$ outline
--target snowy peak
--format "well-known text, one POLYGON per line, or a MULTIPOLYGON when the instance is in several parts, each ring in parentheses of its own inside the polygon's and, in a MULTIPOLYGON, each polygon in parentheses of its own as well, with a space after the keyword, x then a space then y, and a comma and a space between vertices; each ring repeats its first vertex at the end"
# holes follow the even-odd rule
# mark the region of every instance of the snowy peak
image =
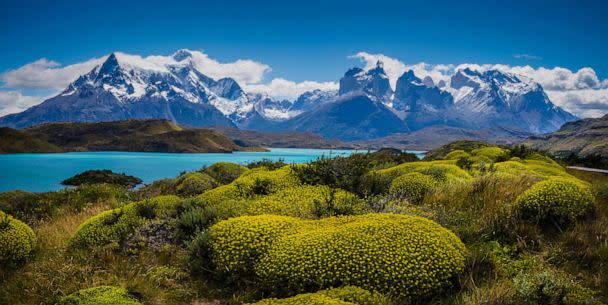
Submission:
POLYGON ((387 104, 389 104, 393 93, 389 83, 389 79, 383 67, 383 63, 379 60, 375 67, 366 71, 360 68, 353 68, 347 71, 343 77, 340 80, 339 94, 341 95, 352 92, 361 91, 373 97, 377 100, 387 104))

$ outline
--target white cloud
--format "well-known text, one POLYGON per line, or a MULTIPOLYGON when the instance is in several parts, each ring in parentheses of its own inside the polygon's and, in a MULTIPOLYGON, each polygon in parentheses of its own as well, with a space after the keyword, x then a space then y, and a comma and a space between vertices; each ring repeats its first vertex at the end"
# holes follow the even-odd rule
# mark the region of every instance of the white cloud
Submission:
POLYGON ((16 91, 0 91, 0 116, 23 111, 32 106, 36 105, 40 103, 44 97, 32 96, 23 96, 20 92, 16 91))
POLYGON ((325 82, 305 81, 298 83, 281 78, 276 78, 267 84, 257 84, 249 85, 244 88, 247 92, 258 93, 264 93, 274 97, 280 98, 295 99, 304 92, 319 89, 328 91, 330 90, 338 90, 338 84, 335 82, 325 82))
POLYGON ((4 83, 1 87, 17 89, 47 89, 62 90, 71 82, 75 80, 79 76, 88 72, 103 61, 105 57, 101 58, 94 58, 86 61, 62 67, 59 63, 43 58, 15 69, 2 73, 0 78, 4 83))
POLYGON ((411 70, 420 78, 431 77, 436 83, 442 80, 449 84, 450 77, 457 71, 468 67, 474 70, 484 71, 494 69, 525 76, 530 78, 542 85, 550 99, 557 105, 572 113, 581 117, 597 117, 608 113, 608 79, 600 80, 595 71, 589 67, 580 68, 577 72, 561 67, 547 68, 543 67, 535 68, 528 65, 524 66, 513 66, 501 64, 443 64, 433 65, 425 63, 407 64, 397 59, 381 54, 372 54, 365 52, 360 52, 350 57, 362 60, 365 64, 365 70, 375 67, 377 60, 382 60, 386 71, 394 88, 397 78, 406 71, 411 70))

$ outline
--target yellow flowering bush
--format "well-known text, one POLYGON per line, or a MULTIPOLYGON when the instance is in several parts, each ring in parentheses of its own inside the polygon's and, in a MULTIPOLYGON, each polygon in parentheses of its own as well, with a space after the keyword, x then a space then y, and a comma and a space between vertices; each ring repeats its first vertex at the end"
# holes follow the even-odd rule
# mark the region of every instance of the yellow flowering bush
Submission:
POLYGON ((424 198, 427 193, 437 185, 437 181, 430 176, 415 172, 412 173, 404 174, 394 179, 391 184, 389 189, 389 193, 395 196, 406 199, 415 204, 420 203, 424 198))
POLYGON ((528 190, 517 197, 515 204, 516 212, 523 218, 530 218, 539 221, 553 219, 560 223, 565 223, 572 222, 592 209, 594 197, 589 187, 583 183, 570 179, 553 178, 536 183, 528 190))
POLYGON ((33 230, 29 226, 17 219, 0 211, 0 264, 17 262, 26 258, 36 246, 36 236, 33 230))
POLYGON ((180 176, 177 179, 175 187, 176 193, 182 196, 193 196, 201 194, 206 191, 214 188, 217 186, 217 182, 210 176, 204 173, 196 172, 191 172, 180 176))
POLYGON ((159 219, 170 217, 176 213, 175 209, 181 201, 179 197, 171 195, 165 195, 129 204, 123 207, 103 212, 89 219, 83 223, 69 241, 70 247, 81 249, 91 249, 100 246, 109 246, 115 249, 130 234, 134 233, 137 229, 150 222, 159 219))
POLYGON ((505 157, 509 154, 509 150, 507 149, 495 146, 487 146, 489 147, 484 147, 472 150, 471 153, 473 159, 478 158, 481 160, 487 160, 491 162, 494 162, 500 159, 505 157))
POLYGON ((391 214, 367 214, 355 216, 330 217, 319 220, 304 220, 291 217, 268 215, 238 217, 219 222, 210 228, 211 261, 218 272, 237 272, 245 274, 255 273, 260 282, 272 289, 286 289, 299 292, 331 286, 353 285, 405 299, 426 296, 449 284, 451 279, 461 271, 464 266, 465 247, 457 236, 433 221, 415 216, 391 214))
POLYGON ((293 297, 282 299, 270 298, 251 304, 254 305, 310 305, 314 304, 323 305, 332 305, 336 304, 347 305, 388 305, 392 304, 390 300, 384 296, 375 292, 371 292, 361 288, 353 286, 347 286, 339 288, 334 288, 323 290, 313 293, 301 294, 293 297))
POLYGON ((84 289, 73 293, 61 299, 58 303, 58 305, 142 305, 142 303, 132 296, 126 289, 112 286, 98 286, 92 288, 84 289))
POLYGON ((235 180, 250 169, 246 167, 238 164, 227 162, 218 162, 204 169, 203 171, 210 176, 222 184, 228 184, 235 180))
POLYGON ((260 257, 265 254, 277 238, 294 232, 301 226, 303 221, 297 218, 273 215, 264 215, 260 216, 244 216, 221 221, 210 228, 209 235, 213 254, 212 259, 212 263, 216 268, 219 273, 234 274, 251 274, 255 263, 259 261, 260 257))
POLYGON ((330 204, 333 211, 338 211, 342 214, 354 215, 369 212, 369 209, 364 200, 349 192, 339 189, 332 190, 328 186, 322 185, 310 186, 312 185, 302 185, 283 189, 273 194, 257 198, 248 207, 245 214, 251 215, 269 214, 291 216, 310 219, 317 218, 321 216, 329 216, 322 213, 330 204))

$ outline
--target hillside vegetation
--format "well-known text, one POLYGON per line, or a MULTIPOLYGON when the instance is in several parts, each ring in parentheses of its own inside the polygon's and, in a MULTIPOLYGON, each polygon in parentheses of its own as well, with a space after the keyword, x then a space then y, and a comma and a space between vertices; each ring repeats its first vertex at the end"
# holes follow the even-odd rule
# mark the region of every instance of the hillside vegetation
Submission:
POLYGON ((50 123, 19 130, 4 128, 2 132, 11 134, 11 138, 4 138, 0 143, 0 151, 13 153, 26 152, 55 152, 78 151, 122 151, 145 152, 176 152, 189 153, 228 152, 244 150, 260 150, 260 148, 252 147, 246 148, 238 145, 222 134, 209 129, 183 129, 170 121, 162 120, 127 120, 123 121, 92 123, 50 123))
POLYGON ((447 305, 505 304, 599 305, 608 303, 608 175, 568 171, 546 155, 520 147, 502 147, 479 142, 456 142, 429 153, 424 161, 395 150, 317 160, 306 164, 292 165, 267 160, 245 166, 223 162, 172 178, 160 180, 135 190, 119 185, 84 183, 74 188, 44 194, 15 191, 0 193, 0 304, 157 304, 358 305, 426 304, 447 305))
POLYGON ((522 143, 525 145, 555 154, 564 156, 573 153, 583 157, 587 156, 598 155, 608 159, 608 114, 601 118, 589 118, 564 124, 560 129, 552 133, 541 135, 533 136, 522 143))

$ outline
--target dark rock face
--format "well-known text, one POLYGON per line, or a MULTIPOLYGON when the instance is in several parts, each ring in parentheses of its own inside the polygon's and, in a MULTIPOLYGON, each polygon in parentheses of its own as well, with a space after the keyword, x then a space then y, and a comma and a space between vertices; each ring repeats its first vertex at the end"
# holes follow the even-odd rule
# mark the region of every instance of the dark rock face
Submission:
POLYGON ((316 133, 328 138, 346 140, 363 139, 367 139, 384 136, 396 132, 404 132, 408 130, 403 121, 396 116, 391 110, 381 103, 373 100, 367 95, 354 93, 345 95, 330 103, 326 104, 311 111, 302 114, 282 123, 278 128, 299 131, 306 131, 316 133))
POLYGON ((413 71, 410 70, 402 75, 397 81, 395 93, 395 98, 393 102, 393 108, 399 111, 405 112, 404 119, 409 128, 413 130, 417 130, 428 126, 440 124, 448 124, 447 110, 453 108, 453 97, 447 92, 443 91, 436 87, 427 85, 434 83, 431 81, 423 81, 414 75, 413 71))
POLYGON ((340 81, 339 95, 343 95, 348 93, 362 91, 374 97, 379 101, 388 101, 393 93, 392 89, 390 86, 389 79, 384 70, 382 62, 378 61, 377 66, 373 69, 366 71, 359 68, 353 68, 347 71, 340 81))

